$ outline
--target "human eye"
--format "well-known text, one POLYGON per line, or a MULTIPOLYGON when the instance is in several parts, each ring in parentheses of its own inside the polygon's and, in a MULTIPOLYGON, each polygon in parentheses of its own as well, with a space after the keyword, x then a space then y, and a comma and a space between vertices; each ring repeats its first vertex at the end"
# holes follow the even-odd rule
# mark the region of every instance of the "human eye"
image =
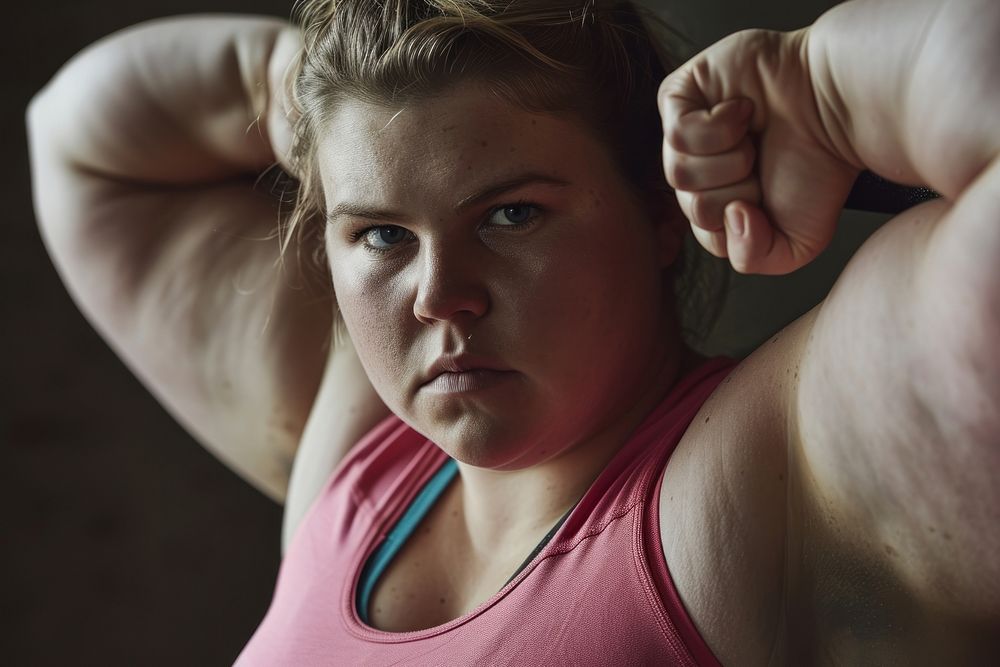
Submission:
POLYGON ((351 233, 351 241, 355 243, 361 241, 367 250, 380 254, 389 252, 409 238, 410 232, 403 228, 390 225, 368 227, 351 233))
POLYGON ((529 202, 524 201, 501 205, 495 208, 490 212, 489 223, 501 227, 511 227, 521 229, 529 227, 535 222, 541 212, 541 208, 529 202))

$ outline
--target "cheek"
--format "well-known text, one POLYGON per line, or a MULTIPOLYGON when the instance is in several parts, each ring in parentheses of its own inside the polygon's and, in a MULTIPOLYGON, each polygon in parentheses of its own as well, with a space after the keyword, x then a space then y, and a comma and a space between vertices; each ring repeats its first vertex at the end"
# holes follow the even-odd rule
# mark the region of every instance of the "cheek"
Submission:
POLYGON ((394 280, 382 271, 375 270, 367 261, 358 261, 350 257, 331 257, 331 275, 338 306, 356 352, 371 379, 381 391, 385 390, 392 391, 392 379, 400 377, 406 366, 405 351, 408 347, 409 337, 399 310, 404 307, 398 286, 394 280))
POLYGON ((659 271, 649 247, 643 245, 641 237, 629 237, 613 228, 586 238, 579 238, 550 252, 545 267, 534 276, 531 284, 521 291, 522 297, 530 300, 533 335, 531 339, 544 341, 540 346, 551 363, 558 363, 575 376, 589 371, 607 373, 603 363, 616 364, 633 349, 636 355, 647 343, 644 334, 653 330, 661 301, 659 271), (580 365, 580 359, 588 359, 590 363, 580 365))
POLYGON ((651 249, 641 239, 616 225, 602 230, 563 249, 548 270, 545 283, 550 286, 552 302, 574 311, 580 322, 602 330, 614 327, 614 323, 606 318, 632 311, 651 298, 657 285, 658 268, 652 260, 651 249))

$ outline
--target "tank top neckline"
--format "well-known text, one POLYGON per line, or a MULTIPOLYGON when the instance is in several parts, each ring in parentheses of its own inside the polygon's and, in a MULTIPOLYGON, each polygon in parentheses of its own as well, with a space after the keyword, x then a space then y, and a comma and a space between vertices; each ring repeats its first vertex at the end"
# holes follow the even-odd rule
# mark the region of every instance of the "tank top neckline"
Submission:
POLYGON ((634 457, 636 443, 641 442, 643 433, 682 400, 689 390, 714 371, 733 362, 730 358, 721 356, 708 359, 679 379, 661 401, 643 420, 561 523, 551 538, 518 573, 498 591, 469 612, 439 625, 414 631, 392 632, 378 629, 366 624, 359 616, 356 602, 363 569, 381 542, 380 537, 384 526, 394 527, 420 491, 450 457, 431 441, 425 440, 419 445, 405 479, 398 490, 399 498, 391 506, 378 508, 362 542, 362 547, 352 559, 348 570, 351 583, 345 587, 340 604, 342 621, 348 632, 362 640, 378 643, 397 643, 414 642, 446 633, 473 620, 497 604, 535 570, 539 563, 565 547, 560 537, 568 530, 579 527, 577 515, 594 493, 606 488, 610 477, 618 475, 623 463, 629 463, 634 457))
MULTIPOLYGON (((433 508, 457 475, 457 465, 454 459, 448 458, 422 487, 384 539, 378 542, 371 556, 364 564, 359 581, 359 595, 356 601, 358 618, 366 625, 371 626, 368 610, 374 590, 386 570, 433 508)), ((576 504, 566 511, 540 540, 505 583, 512 581, 534 558, 552 538, 564 522, 576 504)))

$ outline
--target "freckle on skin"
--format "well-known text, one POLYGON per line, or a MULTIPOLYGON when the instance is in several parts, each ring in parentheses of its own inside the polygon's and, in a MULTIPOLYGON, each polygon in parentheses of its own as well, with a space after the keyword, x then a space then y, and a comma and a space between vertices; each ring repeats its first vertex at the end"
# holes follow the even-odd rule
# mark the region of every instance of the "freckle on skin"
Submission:
POLYGON ((481 141, 481 146, 485 148, 486 147, 488 146, 488 142, 486 141, 481 141))

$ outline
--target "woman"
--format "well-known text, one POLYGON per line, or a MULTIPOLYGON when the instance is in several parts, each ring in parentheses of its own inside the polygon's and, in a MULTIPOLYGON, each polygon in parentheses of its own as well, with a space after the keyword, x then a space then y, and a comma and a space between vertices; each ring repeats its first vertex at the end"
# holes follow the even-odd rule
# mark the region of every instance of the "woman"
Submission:
POLYGON ((663 78, 648 35, 627 3, 370 1, 306 2, 299 31, 280 22, 242 17, 181 19, 140 26, 78 56, 38 98, 29 115, 37 209, 50 251, 85 313, 168 408, 208 447, 272 496, 282 499, 288 459, 296 458, 287 493, 286 552, 271 609, 238 664, 650 664, 979 663, 1000 655, 999 487, 1000 385, 996 207, 1000 200, 1000 142, 993 112, 1000 96, 1000 8, 985 0, 855 0, 796 33, 744 32, 716 44, 663 78), (894 218, 862 247, 827 299, 744 360, 704 359, 684 345, 671 289, 687 223, 701 245, 742 272, 786 274, 808 263, 827 245, 850 185, 865 167, 900 182, 925 184, 944 196, 894 218), (308 254, 321 243, 332 291, 308 286, 302 262, 283 262, 292 279, 271 272, 276 196, 247 186, 276 159, 299 183, 290 226, 308 254), (323 342, 335 318, 346 334, 325 352, 323 342))

